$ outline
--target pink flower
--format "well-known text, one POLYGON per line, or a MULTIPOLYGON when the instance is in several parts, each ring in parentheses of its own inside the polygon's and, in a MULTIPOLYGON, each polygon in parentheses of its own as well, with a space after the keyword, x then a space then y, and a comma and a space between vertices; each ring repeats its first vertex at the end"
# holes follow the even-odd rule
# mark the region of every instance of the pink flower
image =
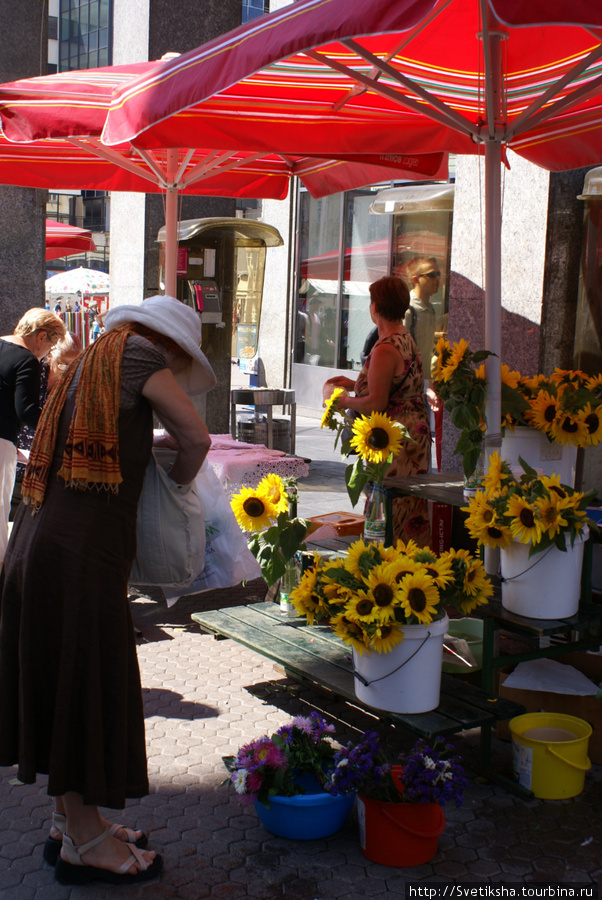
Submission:
POLYGON ((262 783, 262 777, 260 773, 255 771, 252 771, 248 773, 245 785, 247 792, 254 793, 258 793, 261 787, 262 783))
POLYGON ((296 716, 292 721, 291 725, 297 728, 304 733, 308 735, 312 735, 313 729, 313 723, 310 718, 300 716, 296 716))
POLYGON ((268 739, 266 738, 260 741, 254 752, 253 759, 254 766, 263 765, 275 768, 286 769, 287 762, 286 758, 276 746, 268 739))

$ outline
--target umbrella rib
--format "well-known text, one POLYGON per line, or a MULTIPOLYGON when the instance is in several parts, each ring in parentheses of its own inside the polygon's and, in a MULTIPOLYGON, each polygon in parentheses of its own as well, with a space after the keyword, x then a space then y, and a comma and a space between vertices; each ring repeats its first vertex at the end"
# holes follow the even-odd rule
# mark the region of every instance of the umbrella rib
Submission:
POLYGON ((593 91, 597 90, 602 83, 602 75, 576 89, 569 95, 559 99, 553 104, 546 106, 549 100, 561 91, 592 64, 602 57, 602 45, 600 45, 568 72, 542 95, 535 100, 521 115, 516 118, 506 133, 505 140, 509 140, 537 124, 544 118, 549 119, 564 108, 574 105, 593 91))
MULTIPOLYGON (((412 31, 405 35, 403 40, 398 43, 393 50, 388 53, 383 57, 384 61, 388 62, 396 56, 399 52, 416 38, 431 22, 435 18, 453 1, 448 0, 442 6, 433 11, 417 26, 412 31)), ((348 94, 341 100, 334 104, 333 108, 336 112, 343 107, 348 101, 366 91, 366 87, 359 84, 349 90, 348 94)), ((368 76, 377 79, 380 73, 374 66, 368 76)))
POLYGON ((229 159, 237 151, 223 151, 215 150, 208 154, 203 161, 196 164, 184 179, 182 168, 179 174, 178 183, 181 187, 185 187, 196 181, 206 173, 212 171, 223 162, 229 159))
MULTIPOLYGON (((232 157, 236 151, 228 151, 223 153, 211 167, 201 164, 193 169, 188 178, 182 180, 181 187, 186 189, 191 183, 196 183, 215 174, 213 170, 224 160, 232 157), (198 171, 198 175, 194 174, 198 171)), ((252 162, 265 155, 263 151, 233 160, 220 168, 218 173, 224 173, 243 165, 252 162)))
POLYGON ((87 137, 83 140, 71 137, 66 139, 75 146, 85 151, 93 154, 141 177, 156 184, 156 178, 150 173, 140 166, 126 159, 118 152, 103 146, 96 138, 87 137))
MULTIPOLYGON (((313 50, 306 50, 303 54, 338 71, 355 81, 362 83, 375 92, 392 99, 394 102, 418 113, 424 116, 424 105, 413 99, 401 94, 392 88, 377 82, 366 75, 313 50)), ((432 107, 429 111, 429 117, 448 127, 453 123, 454 128, 473 138, 478 138, 478 134, 470 122, 457 114, 435 97, 391 68, 385 67, 397 81, 404 83, 412 91, 421 95, 432 107)), ((384 64, 359 46, 356 51, 368 62, 370 62, 382 69, 384 64)), ((356 48, 350 40, 341 42, 355 51, 356 48)))
POLYGON ((138 154, 148 167, 154 174, 158 183, 165 187, 167 184, 167 177, 164 169, 162 169, 160 164, 153 153, 142 148, 132 147, 135 153, 138 154))

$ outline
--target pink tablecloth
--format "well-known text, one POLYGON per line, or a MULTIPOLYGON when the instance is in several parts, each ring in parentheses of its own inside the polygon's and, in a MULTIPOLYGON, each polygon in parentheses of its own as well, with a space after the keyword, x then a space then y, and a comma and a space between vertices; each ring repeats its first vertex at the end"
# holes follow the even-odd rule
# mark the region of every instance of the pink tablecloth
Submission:
POLYGON ((237 489, 238 484, 254 488, 265 475, 272 473, 285 477, 303 478, 309 474, 309 467, 304 459, 287 455, 281 451, 268 449, 265 445, 248 443, 234 440, 229 434, 211 435, 212 445, 208 455, 208 461, 218 477, 229 490, 237 489))

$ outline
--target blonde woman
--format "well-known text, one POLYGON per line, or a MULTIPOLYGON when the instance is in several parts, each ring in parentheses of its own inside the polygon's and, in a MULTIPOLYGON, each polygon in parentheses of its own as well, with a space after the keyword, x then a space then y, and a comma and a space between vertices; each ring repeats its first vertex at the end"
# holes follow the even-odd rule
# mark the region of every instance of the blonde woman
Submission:
POLYGON ((0 565, 3 561, 8 539, 8 526, 12 494, 15 480, 17 457, 17 438, 20 428, 24 425, 35 428, 40 415, 40 382, 41 368, 40 361, 65 334, 65 326, 53 313, 41 308, 32 308, 20 319, 13 334, 0 337, 0 565))

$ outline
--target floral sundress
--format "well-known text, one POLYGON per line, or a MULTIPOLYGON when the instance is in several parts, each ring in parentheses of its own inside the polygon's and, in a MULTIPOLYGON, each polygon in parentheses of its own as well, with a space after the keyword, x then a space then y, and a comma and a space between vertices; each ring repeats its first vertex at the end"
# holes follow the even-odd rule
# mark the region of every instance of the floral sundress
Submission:
MULTIPOLYGON (((416 343, 409 332, 391 334, 377 341, 372 351, 378 346, 389 343, 398 351, 404 362, 403 371, 393 379, 386 408, 384 412, 407 428, 415 443, 404 442, 400 452, 394 459, 387 473, 391 476, 401 477, 428 473, 431 448, 431 437, 425 400, 423 370, 416 343)), ((431 540, 427 501, 420 498, 404 497, 393 500, 393 541, 401 538, 404 542, 412 539, 420 546, 430 546, 431 540)), ((371 352, 359 374, 355 387, 355 395, 360 397, 368 394, 368 375, 372 353, 371 352)))

